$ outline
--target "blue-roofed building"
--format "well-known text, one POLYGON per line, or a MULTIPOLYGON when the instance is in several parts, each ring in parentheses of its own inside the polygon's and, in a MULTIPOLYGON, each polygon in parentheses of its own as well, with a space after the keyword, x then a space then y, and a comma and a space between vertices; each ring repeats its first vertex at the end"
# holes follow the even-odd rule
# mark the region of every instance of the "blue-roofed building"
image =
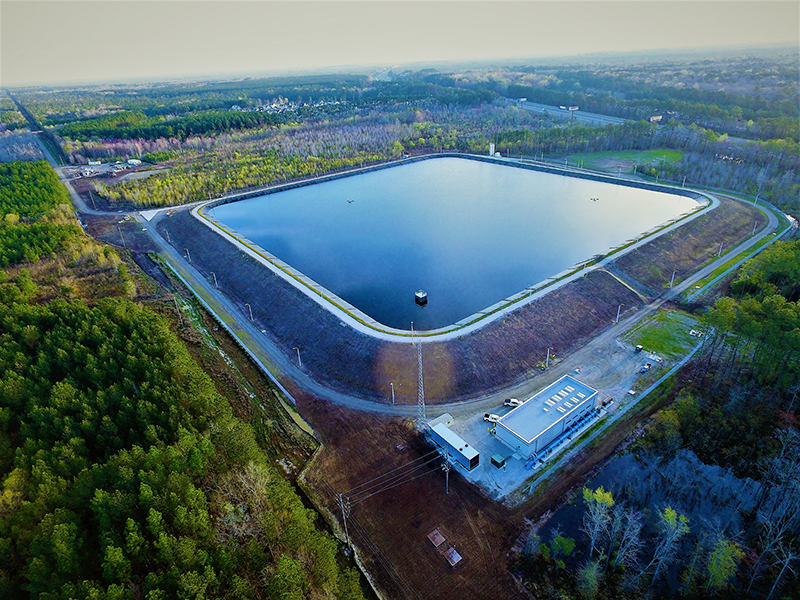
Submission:
POLYGON ((528 458, 542 454, 550 444, 582 425, 592 416, 592 411, 597 407, 598 391, 569 376, 564 376, 502 417, 496 424, 495 436, 521 456, 528 458))

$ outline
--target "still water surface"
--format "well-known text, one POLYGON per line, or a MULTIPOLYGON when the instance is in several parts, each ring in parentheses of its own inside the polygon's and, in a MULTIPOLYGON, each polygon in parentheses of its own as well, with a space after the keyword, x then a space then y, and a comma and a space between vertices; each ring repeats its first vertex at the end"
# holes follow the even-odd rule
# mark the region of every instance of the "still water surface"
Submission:
POLYGON ((404 329, 426 330, 447 326, 633 237, 698 205, 686 197, 459 158, 446 157, 421 161, 223 205, 213 210, 215 218, 281 259, 384 325, 404 329), (421 288, 428 292, 428 305, 422 308, 414 303, 414 292, 421 288))

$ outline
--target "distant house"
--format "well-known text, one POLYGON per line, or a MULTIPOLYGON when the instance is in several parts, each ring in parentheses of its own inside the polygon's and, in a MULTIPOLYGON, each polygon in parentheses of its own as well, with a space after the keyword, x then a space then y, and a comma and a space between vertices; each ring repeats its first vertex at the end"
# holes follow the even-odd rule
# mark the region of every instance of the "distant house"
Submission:
POLYGON ((102 163, 102 161, 89 161, 88 164, 91 165, 101 165, 102 163))
POLYGON ((142 164, 142 161, 138 159, 130 159, 126 162, 131 165, 133 166, 137 166, 142 164))
POLYGON ((663 117, 662 115, 658 115, 654 116, 650 116, 648 119, 649 122, 657 123, 662 121, 663 117))

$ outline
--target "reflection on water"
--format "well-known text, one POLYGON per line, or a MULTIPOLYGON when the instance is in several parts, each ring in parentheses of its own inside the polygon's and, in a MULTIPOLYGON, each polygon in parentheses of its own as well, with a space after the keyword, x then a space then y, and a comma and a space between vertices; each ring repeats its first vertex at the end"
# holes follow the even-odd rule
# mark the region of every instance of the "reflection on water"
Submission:
POLYGON ((432 329, 447 326, 633 237, 696 206, 695 200, 680 196, 526 170, 502 165, 449 157, 418 162, 232 203, 214 209, 218 220, 286 262, 381 323, 403 329, 432 329), (428 304, 422 308, 413 302, 416 289, 428 291, 428 304))

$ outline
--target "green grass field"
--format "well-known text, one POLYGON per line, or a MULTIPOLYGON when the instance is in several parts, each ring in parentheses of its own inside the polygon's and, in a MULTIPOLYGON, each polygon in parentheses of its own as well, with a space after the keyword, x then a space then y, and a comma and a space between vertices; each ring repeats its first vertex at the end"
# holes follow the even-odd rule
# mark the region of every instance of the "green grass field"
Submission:
POLYGON ((677 162, 683 158, 683 153, 677 151, 661 149, 641 151, 612 151, 571 155, 567 158, 569 165, 578 165, 588 169, 612 172, 630 172, 635 164, 654 164, 660 161, 671 162, 677 162))
POLYGON ((634 345, 642 345, 645 351, 652 352, 666 358, 677 358, 683 356, 698 343, 698 338, 690 335, 691 329, 699 329, 698 321, 686 313, 670 310, 672 311, 661 311, 643 321, 625 334, 624 339, 634 345))

